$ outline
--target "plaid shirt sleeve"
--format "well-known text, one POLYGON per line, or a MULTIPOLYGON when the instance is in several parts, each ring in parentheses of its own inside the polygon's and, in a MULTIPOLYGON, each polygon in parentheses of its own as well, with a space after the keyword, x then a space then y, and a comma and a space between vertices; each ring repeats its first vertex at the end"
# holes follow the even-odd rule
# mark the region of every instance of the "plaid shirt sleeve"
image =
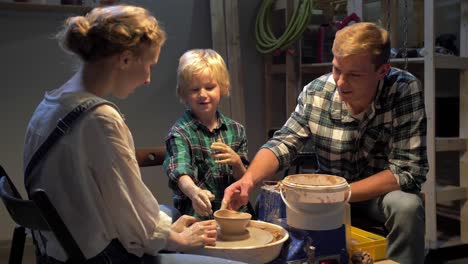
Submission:
POLYGON ((286 167, 296 158, 298 153, 304 146, 308 139, 311 135, 310 130, 308 127, 308 121, 311 110, 310 105, 312 105, 310 101, 313 97, 308 93, 309 86, 314 85, 318 82, 322 85, 321 81, 319 79, 304 87, 298 98, 298 103, 295 110, 282 128, 275 132, 274 136, 260 148, 268 148, 277 156, 279 163, 279 168, 280 170, 286 167))
POLYGON ((399 89, 401 94, 393 108, 393 136, 392 149, 389 155, 389 168, 396 176, 399 182, 402 191, 418 193, 421 189, 421 185, 426 181, 426 175, 429 168, 427 159, 426 140, 426 119, 424 103, 424 95, 419 81, 415 80, 408 83, 406 89, 399 89))
POLYGON ((164 161, 163 166, 169 178, 169 186, 173 189, 178 189, 177 184, 179 178, 183 175, 188 175, 190 176, 194 174, 194 170, 191 164, 191 156, 188 143, 184 136, 179 133, 175 132, 171 132, 166 140, 166 145, 167 153, 164 161))

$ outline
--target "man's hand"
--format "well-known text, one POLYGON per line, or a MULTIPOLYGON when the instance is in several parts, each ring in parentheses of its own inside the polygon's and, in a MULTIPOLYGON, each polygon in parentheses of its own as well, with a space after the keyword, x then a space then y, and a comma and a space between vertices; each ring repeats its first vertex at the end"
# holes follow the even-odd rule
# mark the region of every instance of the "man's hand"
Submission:
POLYGON ((224 200, 227 204, 227 208, 231 210, 236 210, 243 205, 247 204, 249 200, 249 195, 252 190, 254 186, 254 182, 252 180, 248 175, 244 175, 241 179, 235 182, 225 189, 224 194, 224 200))

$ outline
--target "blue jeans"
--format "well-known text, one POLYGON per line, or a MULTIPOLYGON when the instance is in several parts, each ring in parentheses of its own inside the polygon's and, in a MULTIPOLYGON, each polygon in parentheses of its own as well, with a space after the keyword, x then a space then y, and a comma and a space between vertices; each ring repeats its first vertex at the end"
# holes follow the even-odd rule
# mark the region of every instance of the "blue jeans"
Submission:
POLYGON ((174 223, 181 215, 179 211, 173 206, 165 204, 160 204, 160 211, 162 211, 168 215, 172 219, 172 223, 174 223))
POLYGON ((425 255, 425 212, 422 200, 418 195, 401 191, 393 191, 375 199, 351 204, 352 208, 352 212, 360 211, 366 214, 373 219, 383 223, 389 232, 387 236, 387 258, 400 263, 423 264, 425 255))

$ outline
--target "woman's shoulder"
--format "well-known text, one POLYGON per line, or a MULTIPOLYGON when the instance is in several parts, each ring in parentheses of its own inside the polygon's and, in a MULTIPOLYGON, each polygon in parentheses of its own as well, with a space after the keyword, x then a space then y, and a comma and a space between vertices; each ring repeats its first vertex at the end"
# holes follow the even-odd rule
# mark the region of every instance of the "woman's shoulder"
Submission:
POLYGON ((111 102, 106 100, 99 97, 92 97, 81 101, 81 106, 87 109, 85 114, 83 118, 89 122, 110 123, 117 123, 121 124, 125 123, 125 119, 123 114, 120 111, 116 105, 111 102))
POLYGON ((112 104, 104 103, 99 105, 98 105, 92 113, 95 115, 102 116, 104 116, 116 119, 122 119, 123 117, 119 110, 112 104))

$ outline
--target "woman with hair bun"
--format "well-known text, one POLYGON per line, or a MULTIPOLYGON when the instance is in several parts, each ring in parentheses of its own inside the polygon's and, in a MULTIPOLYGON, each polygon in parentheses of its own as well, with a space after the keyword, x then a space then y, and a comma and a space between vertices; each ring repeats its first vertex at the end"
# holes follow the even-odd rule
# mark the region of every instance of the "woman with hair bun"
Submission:
MULTIPOLYGON (((160 210, 159 204, 142 180, 136 158, 133 139, 121 113, 115 105, 103 98, 112 95, 123 100, 139 86, 150 82, 151 67, 157 63, 161 48, 165 41, 165 34, 155 18, 144 8, 126 5, 94 8, 88 15, 68 18, 57 36, 59 43, 66 51, 79 57, 82 63, 77 72, 59 88, 48 92, 33 114, 26 132, 24 156, 26 189, 29 193, 38 188, 44 189, 89 263, 172 263, 176 262, 195 263, 205 262, 214 263, 224 263, 221 259, 183 254, 157 254, 161 249, 182 252, 216 243, 216 224, 212 221, 200 221, 193 217, 183 216, 172 224, 170 217, 160 210), (68 114, 73 111, 75 116, 71 120, 68 114)), ((68 257, 55 237, 49 232, 34 232, 38 255, 38 263, 65 263, 68 257)))

